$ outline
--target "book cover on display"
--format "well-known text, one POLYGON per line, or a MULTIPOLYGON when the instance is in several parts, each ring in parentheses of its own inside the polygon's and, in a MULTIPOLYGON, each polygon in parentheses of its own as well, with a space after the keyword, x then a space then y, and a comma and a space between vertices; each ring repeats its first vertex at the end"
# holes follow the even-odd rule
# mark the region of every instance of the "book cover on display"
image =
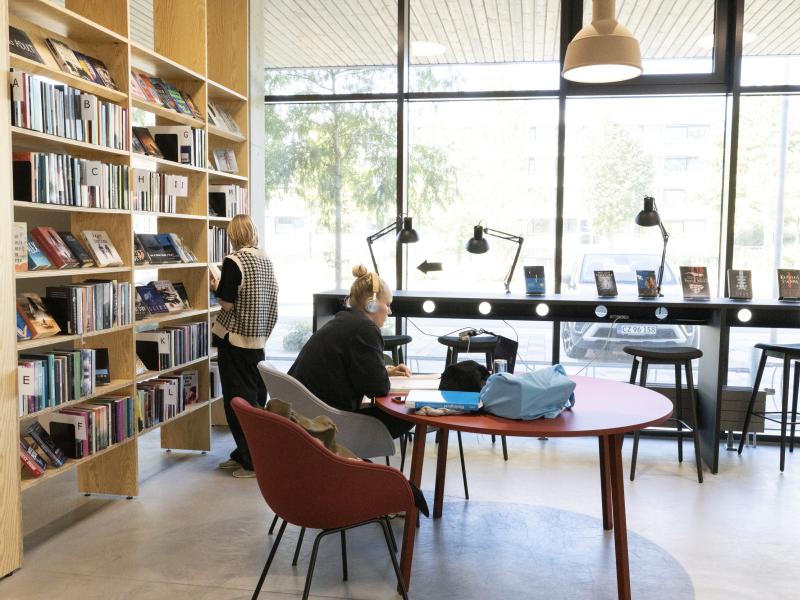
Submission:
POLYGON ((800 301, 800 270, 792 269, 778 269, 779 300, 790 301, 800 301))
POLYGON ((710 299, 710 291, 706 266, 681 266, 680 271, 683 294, 684 299, 701 300, 706 300, 710 299))
POLYGON ((613 270, 595 270, 594 273, 597 291, 598 296, 605 297, 614 297, 618 295, 617 287, 613 270))
POLYGON ((23 31, 13 26, 9 26, 9 48, 10 52, 36 62, 44 64, 43 59, 27 34, 23 31))
POLYGON ((38 338, 49 337, 58 334, 61 330, 57 323, 48 312, 40 295, 36 293, 28 292, 20 295, 17 300, 17 304, 18 310, 29 330, 31 334, 31 338, 38 338))
POLYGON ((168 313, 169 311, 159 291, 151 285, 141 285, 136 287, 136 289, 148 311, 152 314, 157 314, 168 313))
POLYGON ((651 270, 636 270, 636 278, 638 294, 639 298, 648 298, 657 297, 657 281, 655 271, 651 270))
POLYGON ((727 281, 729 298, 734 299, 748 300, 753 298, 752 283, 752 275, 750 270, 743 270, 727 269, 727 281))
POLYGON ((121 266, 123 263, 122 259, 105 231, 84 230, 82 233, 84 240, 98 267, 121 266))
POLYGON ((27 224, 24 222, 14 222, 13 227, 15 272, 29 271, 28 257, 27 234, 27 224))
POLYGON ((545 295, 545 277, 544 266, 524 266, 523 269, 525 279, 526 291, 527 295, 545 295))
POLYGON ((171 312, 179 312, 185 309, 183 301, 177 291, 173 286, 172 282, 168 280, 159 280, 155 281, 151 281, 149 285, 155 288, 160 294, 168 311, 171 312))

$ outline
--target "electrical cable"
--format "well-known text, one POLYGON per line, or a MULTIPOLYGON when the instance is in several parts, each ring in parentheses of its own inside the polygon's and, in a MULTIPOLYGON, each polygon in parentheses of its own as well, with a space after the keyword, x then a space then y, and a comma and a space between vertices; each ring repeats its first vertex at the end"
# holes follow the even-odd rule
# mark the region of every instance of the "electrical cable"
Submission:
POLYGON ((614 332, 614 325, 624 317, 618 315, 612 322, 609 328, 609 332, 607 337, 603 346, 599 352, 595 352, 595 356, 582 368, 576 373, 573 375, 579 375, 595 362, 606 350, 614 332))

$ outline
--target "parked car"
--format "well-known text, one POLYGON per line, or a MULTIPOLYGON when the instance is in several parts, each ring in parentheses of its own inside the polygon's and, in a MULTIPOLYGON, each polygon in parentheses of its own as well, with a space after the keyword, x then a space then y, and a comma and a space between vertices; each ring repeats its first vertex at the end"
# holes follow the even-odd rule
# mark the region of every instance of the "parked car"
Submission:
MULTIPOLYGON (((561 332, 563 350, 569 358, 583 358, 589 350, 599 351, 605 348, 604 354, 622 354, 622 347, 632 344, 641 343, 669 346, 697 346, 699 332, 698 327, 691 325, 661 324, 642 324, 618 322, 611 327, 611 322, 574 322, 562 323, 561 332)), ((661 254, 596 253, 584 255, 577 260, 572 270, 563 280, 562 291, 590 297, 597 293, 594 270, 613 270, 619 296, 637 297, 636 270, 658 270, 661 254)), ((679 281, 668 263, 663 271, 662 292, 665 296, 680 297, 682 293, 679 281)))

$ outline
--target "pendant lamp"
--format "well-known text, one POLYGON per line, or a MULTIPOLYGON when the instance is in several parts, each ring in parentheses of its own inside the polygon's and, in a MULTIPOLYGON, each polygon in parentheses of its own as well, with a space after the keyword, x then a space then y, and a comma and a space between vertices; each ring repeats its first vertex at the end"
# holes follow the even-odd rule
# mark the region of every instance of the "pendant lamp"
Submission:
POLYGON ((615 0, 593 0, 592 22, 581 29, 569 44, 566 52, 562 76, 567 80, 584 83, 603 83, 627 80, 638 76, 642 73, 640 45, 629 29, 617 22, 615 0))

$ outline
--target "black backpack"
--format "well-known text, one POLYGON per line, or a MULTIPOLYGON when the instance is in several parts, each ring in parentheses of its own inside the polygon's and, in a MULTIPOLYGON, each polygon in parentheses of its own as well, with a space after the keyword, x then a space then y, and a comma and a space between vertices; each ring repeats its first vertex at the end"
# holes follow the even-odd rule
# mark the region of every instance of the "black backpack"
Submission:
POLYGON ((458 391, 479 392, 483 387, 490 374, 486 367, 473 360, 467 360, 446 367, 442 374, 438 390, 458 391))

